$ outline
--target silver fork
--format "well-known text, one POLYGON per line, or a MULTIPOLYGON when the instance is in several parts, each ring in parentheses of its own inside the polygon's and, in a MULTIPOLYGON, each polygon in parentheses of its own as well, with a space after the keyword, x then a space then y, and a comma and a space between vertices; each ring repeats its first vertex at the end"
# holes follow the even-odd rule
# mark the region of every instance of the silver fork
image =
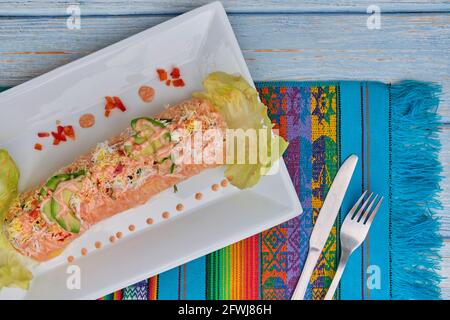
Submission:
POLYGON ((369 202, 373 195, 372 192, 366 200, 363 199, 367 193, 366 190, 348 213, 342 225, 340 233, 341 249, 341 256, 337 270, 330 287, 325 297, 325 300, 331 300, 335 292, 340 280, 349 258, 353 251, 361 245, 365 239, 372 223, 384 197, 381 197, 376 204, 377 194, 369 204, 369 202), (363 202, 359 210, 356 212, 361 202, 363 202), (376 203, 375 208, 371 211, 372 207, 376 203))

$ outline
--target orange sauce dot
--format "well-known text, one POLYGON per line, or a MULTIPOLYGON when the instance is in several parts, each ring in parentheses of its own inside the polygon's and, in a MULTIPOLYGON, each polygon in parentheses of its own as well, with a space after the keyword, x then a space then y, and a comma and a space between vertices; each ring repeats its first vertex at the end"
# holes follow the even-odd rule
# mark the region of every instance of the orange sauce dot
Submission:
POLYGON ((147 218, 146 221, 147 224, 149 225, 153 224, 153 219, 151 218, 147 218))
POLYGON ((203 194, 199 192, 195 194, 195 199, 197 200, 201 200, 203 196, 203 194))
POLYGON ((228 183, 228 180, 224 179, 223 179, 220 184, 221 184, 222 187, 227 187, 228 183))
POLYGON ((219 185, 217 184, 213 184, 211 187, 212 191, 218 191, 219 187, 219 185))
POLYGON ((177 204, 176 209, 178 211, 182 211, 184 209, 184 205, 182 204, 177 204))
POLYGON ((135 230, 135 226, 133 225, 129 225, 128 230, 129 228, 129 231, 133 232, 135 230))
POLYGON ((81 254, 84 256, 86 256, 88 251, 87 250, 86 248, 82 248, 81 250, 81 254))
POLYGON ((122 232, 118 232, 117 231, 116 236, 118 239, 122 238, 123 234, 122 232))
POLYGON ((141 99, 145 102, 151 102, 154 98, 155 94, 155 90, 151 87, 143 85, 139 88, 138 93, 141 99))
POLYGON ((95 248, 100 249, 102 245, 101 242, 97 241, 95 243, 95 248))
POLYGON ((227 176, 229 177, 226 177, 228 181, 230 181, 231 183, 232 179, 232 176, 227 176))
POLYGON ((110 236, 109 239, 110 242, 113 243, 114 243, 116 239, 115 236, 110 236))
POLYGON ((169 212, 166 211, 162 213, 162 217, 165 219, 168 219, 170 215, 169 212))
POLYGON ((74 261, 74 257, 72 256, 68 256, 67 259, 68 263, 72 263, 74 261))
POLYGON ((81 128, 89 128, 93 126, 94 126, 95 122, 95 116, 92 114, 88 113, 81 116, 79 120, 79 124, 81 128))

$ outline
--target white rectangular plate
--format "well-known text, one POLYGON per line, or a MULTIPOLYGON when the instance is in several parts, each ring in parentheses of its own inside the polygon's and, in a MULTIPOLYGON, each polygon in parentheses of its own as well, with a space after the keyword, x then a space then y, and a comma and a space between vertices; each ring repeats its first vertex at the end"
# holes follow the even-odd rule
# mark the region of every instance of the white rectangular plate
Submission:
MULTIPOLYGON (((1 117, 0 122, 0 147, 8 150, 21 170, 20 190, 25 190, 38 184, 64 165, 68 164, 100 142, 121 132, 137 116, 157 114, 165 105, 176 103, 191 96, 192 92, 202 89, 202 80, 211 72, 219 70, 242 75, 252 84, 251 77, 222 5, 216 2, 189 12, 0 94, 1 117), (51 139, 37 139, 37 132, 54 130, 57 122, 75 127, 77 139, 53 147, 51 139), (155 70, 160 67, 169 70, 174 66, 180 67, 186 86, 181 88, 168 87, 157 78, 155 70), (108 119, 103 116, 105 96, 120 96, 128 108, 125 114, 116 109, 108 119), (156 96, 152 103, 142 103, 137 92, 139 87, 145 84, 155 88, 156 96), (96 125, 88 129, 79 128, 78 119, 84 112, 96 115, 96 125), (44 150, 40 152, 33 149, 36 142, 44 142, 44 150)), ((256 187, 242 192, 233 187, 222 188, 217 192, 211 191, 211 185, 223 180, 223 169, 209 170, 179 185, 179 193, 168 190, 150 200, 147 204, 115 216, 100 223, 76 240, 57 258, 33 267, 34 278, 28 292, 15 289, 5 289, 0 292, 0 298, 55 299, 94 299, 204 255, 269 228, 300 214, 302 209, 283 161, 279 161, 278 173, 264 177, 256 187), (66 283, 69 276, 67 259, 70 255, 75 257, 74 265, 79 266, 81 271, 81 288, 69 290, 66 283), (108 244, 108 237, 119 231, 125 236, 113 244, 108 244), (204 195, 203 201, 194 200, 194 194, 200 190, 204 195), (174 208, 180 202, 186 208, 178 214, 174 208), (170 211, 170 219, 162 219, 162 211, 170 211), (83 257, 80 253, 80 248, 88 248, 88 255, 83 257), (94 241, 102 241, 102 249, 95 249, 94 241), (127 231, 130 224, 137 226, 134 232, 127 231), (155 221, 152 225, 145 224, 148 217, 155 221)))

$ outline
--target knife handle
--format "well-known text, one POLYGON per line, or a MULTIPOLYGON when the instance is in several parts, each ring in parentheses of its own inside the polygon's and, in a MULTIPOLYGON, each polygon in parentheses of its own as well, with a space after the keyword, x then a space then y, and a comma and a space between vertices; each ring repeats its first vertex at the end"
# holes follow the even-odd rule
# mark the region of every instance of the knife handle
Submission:
POLYGON ((310 248, 307 258, 300 277, 295 290, 290 300, 303 300, 313 272, 321 253, 319 250, 310 248))

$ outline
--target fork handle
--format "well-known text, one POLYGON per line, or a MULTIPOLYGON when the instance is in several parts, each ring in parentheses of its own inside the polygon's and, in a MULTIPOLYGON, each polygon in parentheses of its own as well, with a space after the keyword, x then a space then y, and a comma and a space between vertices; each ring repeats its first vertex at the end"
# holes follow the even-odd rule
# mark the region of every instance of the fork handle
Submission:
POLYGON ((350 254, 346 251, 342 251, 338 267, 335 274, 331 284, 328 290, 324 299, 325 300, 332 300, 335 292, 342 276, 344 270, 348 261, 350 254))

